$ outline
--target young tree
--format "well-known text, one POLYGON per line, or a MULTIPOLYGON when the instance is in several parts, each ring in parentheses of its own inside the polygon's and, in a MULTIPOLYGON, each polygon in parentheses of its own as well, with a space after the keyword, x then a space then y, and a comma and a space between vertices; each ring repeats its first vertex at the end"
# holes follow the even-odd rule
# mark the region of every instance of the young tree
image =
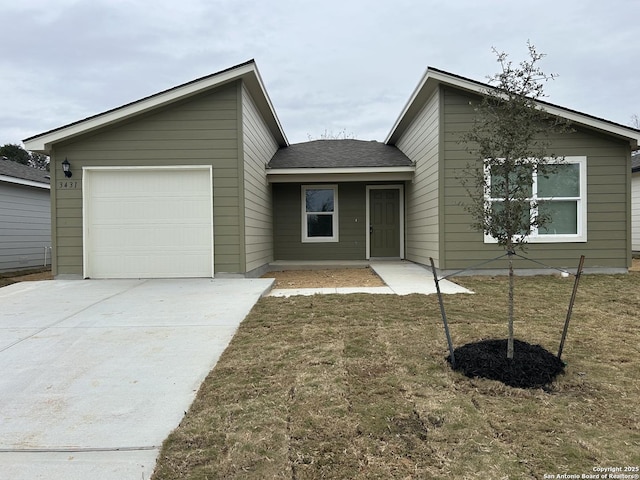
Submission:
POLYGON ((533 173, 544 176, 551 175, 561 159, 549 151, 551 135, 568 129, 565 123, 547 113, 536 101, 544 97, 544 83, 556 76, 545 74, 538 65, 544 55, 537 52, 534 46, 527 42, 529 58, 515 65, 508 59, 508 55, 493 49, 502 70, 489 78, 489 85, 475 109, 476 119, 472 129, 461 138, 474 159, 465 170, 462 181, 471 200, 464 208, 472 215, 472 227, 492 237, 507 251, 509 262, 509 306, 508 341, 507 358, 513 359, 514 282, 513 259, 516 249, 523 249, 533 228, 543 228, 551 219, 538 209, 539 205, 532 197, 533 173))

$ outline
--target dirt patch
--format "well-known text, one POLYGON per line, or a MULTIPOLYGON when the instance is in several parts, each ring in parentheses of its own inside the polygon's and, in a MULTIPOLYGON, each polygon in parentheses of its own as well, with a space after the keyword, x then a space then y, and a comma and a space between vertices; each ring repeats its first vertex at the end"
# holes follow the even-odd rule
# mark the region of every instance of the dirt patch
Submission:
POLYGON ((13 272, 7 272, 0 275, 0 287, 6 286, 15 283, 25 281, 31 281, 52 280, 53 276, 50 269, 32 269, 32 270, 13 272))
POLYGON ((632 265, 630 269, 628 270, 631 272, 640 272, 640 258, 633 258, 632 261, 632 265))
POLYGON ((286 289, 309 288, 335 288, 358 287, 374 287, 385 286, 385 284, 375 272, 370 267, 365 268, 355 268, 312 270, 297 270, 275 271, 269 272, 263 275, 263 278, 275 278, 275 283, 274 288, 286 289))
MULTIPOLYGON (((276 278, 275 288, 293 289, 298 288, 333 288, 356 287, 370 287, 385 286, 385 284, 371 268, 361 268, 330 269, 320 270, 298 270, 276 271, 266 273, 263 278, 276 278)), ((15 272, 3 274, 0 280, 0 286, 4 286, 21 281, 29 281, 52 280, 53 276, 50 270, 43 271, 15 272)))
POLYGON ((18 281, 35 281, 48 280, 52 280, 53 278, 51 271, 46 271, 44 272, 35 273, 14 277, 12 277, 13 280, 18 281))

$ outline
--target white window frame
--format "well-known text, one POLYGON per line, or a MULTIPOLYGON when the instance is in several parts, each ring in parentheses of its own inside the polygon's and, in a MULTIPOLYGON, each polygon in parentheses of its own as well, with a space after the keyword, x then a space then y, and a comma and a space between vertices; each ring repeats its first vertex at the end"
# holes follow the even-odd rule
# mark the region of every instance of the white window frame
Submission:
POLYGON ((319 185, 302 185, 301 190, 302 232, 302 243, 322 243, 339 242, 338 219, 338 184, 321 184, 319 185), (306 192, 309 190, 333 190, 333 212, 306 212, 306 192), (320 215, 332 215, 332 229, 333 235, 330 237, 308 237, 308 230, 307 217, 309 214, 320 215))
MULTIPOLYGON (((559 159, 556 163, 563 164, 579 164, 579 181, 580 195, 577 197, 557 197, 557 201, 575 201, 577 205, 577 234, 540 234, 537 227, 533 227, 530 234, 527 238, 527 243, 556 243, 587 242, 587 156, 566 156, 559 159)), ((537 197, 537 174, 535 171, 533 175, 532 195, 531 199, 532 203, 538 201, 553 201, 554 197, 537 197)), ((487 180, 487 189, 485 192, 485 202, 490 203, 497 200, 492 199, 490 195, 491 187, 491 182, 490 167, 485 164, 485 173, 487 180)), ((497 243, 497 240, 489 234, 484 234, 484 243, 497 243)), ((536 208, 532 205, 531 209, 533 214, 537 214, 536 208)))

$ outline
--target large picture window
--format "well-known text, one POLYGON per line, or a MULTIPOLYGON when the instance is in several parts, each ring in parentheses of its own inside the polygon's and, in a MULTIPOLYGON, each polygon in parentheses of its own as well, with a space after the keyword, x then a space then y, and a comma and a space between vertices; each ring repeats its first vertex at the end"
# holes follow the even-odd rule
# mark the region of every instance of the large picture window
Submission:
MULTIPOLYGON (((586 174, 587 164, 586 157, 566 157, 554 167, 553 172, 545 176, 537 173, 534 168, 528 168, 522 171, 533 178, 531 190, 527 194, 531 201, 531 206, 528 212, 524 211, 523 215, 535 216, 539 214, 549 216, 552 220, 540 228, 533 228, 528 238, 530 243, 575 242, 587 242, 587 236, 586 174)), ((501 190, 500 183, 503 179, 489 169, 487 171, 489 186, 486 198, 491 204, 491 208, 499 209, 503 199, 496 197, 495 192, 501 190)), ((485 234, 485 243, 496 243, 495 238, 485 234)))
POLYGON ((302 242, 338 242, 338 189, 336 185, 302 186, 302 210, 303 214, 302 223, 302 242))

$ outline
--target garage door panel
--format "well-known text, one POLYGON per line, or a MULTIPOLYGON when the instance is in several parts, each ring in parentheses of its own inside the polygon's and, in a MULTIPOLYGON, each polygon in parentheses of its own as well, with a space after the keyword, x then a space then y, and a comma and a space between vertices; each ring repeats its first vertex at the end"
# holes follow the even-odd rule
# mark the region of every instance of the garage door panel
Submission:
POLYGON ((150 278, 173 277, 213 277, 212 195, 210 170, 141 169, 137 170, 90 170, 85 173, 85 251, 85 275, 94 278, 150 278))
POLYGON ((180 192, 187 193, 182 188, 187 181, 190 187, 190 192, 205 192, 209 190, 210 179, 203 175, 204 169, 186 169, 182 170, 171 168, 157 169, 151 168, 99 170, 94 170, 90 172, 94 179, 100 177, 100 181, 93 184, 93 193, 98 196, 117 196, 123 193, 130 195, 144 195, 149 193, 154 194, 160 190, 170 194, 180 192))
POLYGON ((210 270, 200 255, 190 255, 181 251, 179 260, 170 250, 165 252, 149 252, 124 255, 120 254, 104 254, 97 256, 93 259, 94 269, 101 273, 96 276, 90 276, 90 278, 181 278, 186 276, 181 272, 186 270, 190 272, 189 277, 211 277, 210 270), (131 271, 130 265, 137 264, 136 271, 131 271), (140 272, 146 272, 142 276, 140 272))
POLYGON ((131 224, 129 225, 106 225, 95 227, 92 232, 92 245, 100 251, 121 251, 125 248, 134 250, 147 249, 152 250, 160 248, 190 251, 208 252, 209 245, 201 245, 191 241, 194 237, 202 238, 210 233, 210 226, 206 225, 146 224, 131 224))
POLYGON ((92 211, 94 220, 92 225, 97 226, 105 224, 132 223, 142 223, 149 224, 170 222, 181 224, 187 224, 198 223, 210 225, 210 207, 206 196, 196 199, 176 199, 171 201, 161 200, 152 205, 148 205, 148 200, 135 202, 128 199, 119 199, 110 202, 102 200, 94 203, 92 211))

